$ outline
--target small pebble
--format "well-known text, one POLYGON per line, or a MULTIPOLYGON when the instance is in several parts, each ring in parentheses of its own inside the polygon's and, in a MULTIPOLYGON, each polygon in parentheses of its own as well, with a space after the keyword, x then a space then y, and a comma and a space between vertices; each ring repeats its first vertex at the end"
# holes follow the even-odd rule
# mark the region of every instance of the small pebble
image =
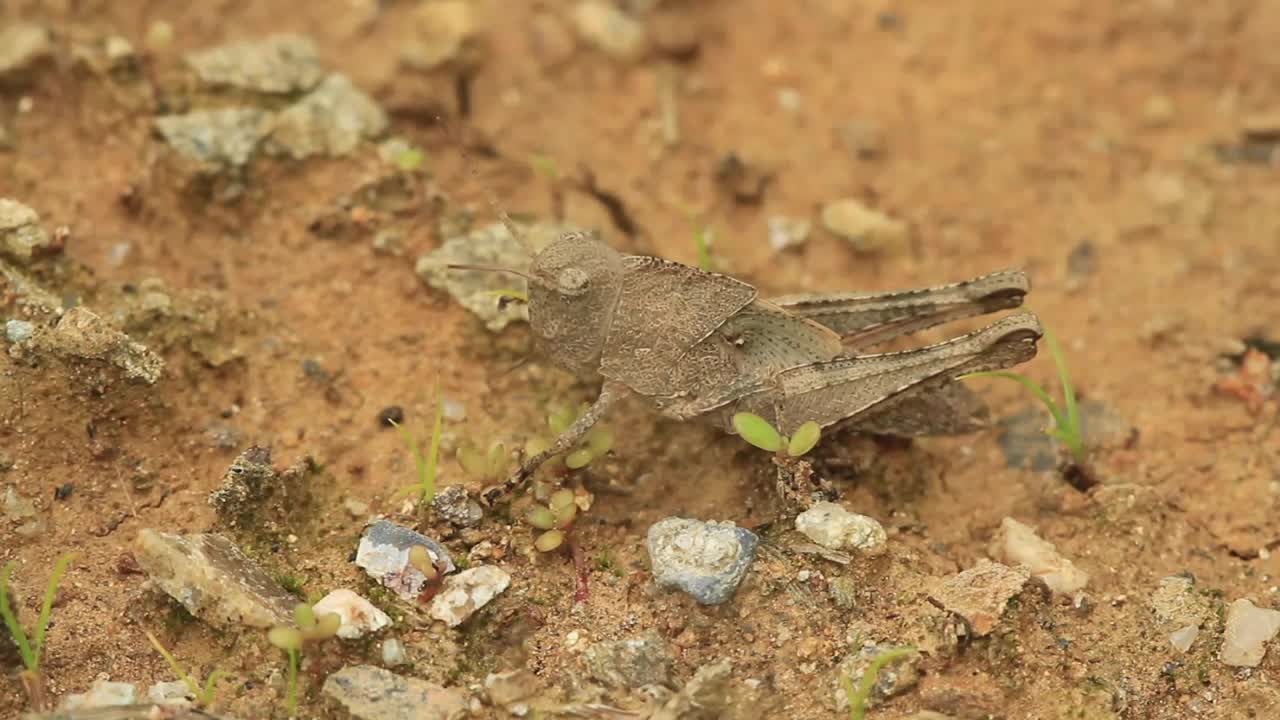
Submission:
POLYGON ((1266 646, 1280 631, 1280 611, 1256 607, 1249 599, 1238 599, 1229 606, 1227 611, 1223 641, 1220 657, 1225 664, 1236 667, 1259 667, 1266 652, 1266 646))
POLYGON ((1044 581, 1054 593, 1067 596, 1073 595, 1084 589, 1089 580, 1089 575, 1060 554, 1054 545, 1040 538, 1032 528, 1011 518, 1005 517, 988 550, 992 556, 1009 563, 1028 567, 1034 576, 1044 581))
POLYGON ((614 58, 625 60, 636 60, 645 51, 647 42, 644 26, 637 20, 626 14, 614 4, 600 0, 584 0, 574 7, 571 18, 577 32, 585 41, 614 58))
POLYGON ((19 320, 8 320, 5 325, 6 337, 9 342, 14 343, 22 342, 30 338, 34 332, 34 325, 30 322, 19 320))
POLYGON ((771 248, 776 251, 780 251, 801 246, 806 242, 810 233, 812 224, 808 219, 776 215, 767 218, 768 241, 771 248))
POLYGON ((430 616, 443 622, 450 627, 455 627, 464 622, 498 595, 507 589, 511 579, 509 574, 496 566, 485 565, 472 568, 446 578, 440 592, 432 599, 429 611, 430 616))
POLYGON ((852 197, 826 204, 820 213, 824 227, 833 234, 846 240, 859 252, 875 253, 904 249, 910 240, 908 225, 904 222, 890 217, 882 212, 868 207, 852 197))
POLYGON ((800 514, 795 521, 795 528, 816 543, 830 549, 856 549, 865 552, 872 552, 884 546, 888 536, 879 522, 870 517, 850 512, 836 503, 820 502, 800 514))
POLYGON ((355 563, 375 579, 407 600, 415 600, 427 582, 426 576, 409 564, 409 553, 411 548, 418 545, 426 547, 437 567, 445 574, 452 572, 455 567, 446 549, 437 542, 414 531, 384 519, 373 523, 367 527, 358 545, 355 563))
POLYGON ((313 608, 316 614, 335 613, 341 618, 341 624, 337 632, 338 637, 345 639, 358 639, 368 634, 373 633, 391 624, 391 619, 386 613, 358 594, 348 589, 336 589, 314 604, 313 608))
POLYGON ((719 523, 671 517, 654 524, 647 532, 646 544, 655 580, 660 586, 681 589, 702 604, 720 604, 731 598, 753 561, 759 540, 755 534, 730 522, 719 523))
POLYGON ((61 706, 63 710, 85 709, 132 705, 138 702, 138 689, 134 684, 125 682, 115 682, 105 679, 99 679, 94 682, 87 692, 67 696, 61 706))
POLYGON ((408 656, 403 642, 396 638, 389 638, 382 643, 381 650, 381 655, 383 663, 390 667, 400 666, 408 663, 408 656))
POLYGON ((1170 634, 1170 642, 1172 646, 1180 652, 1188 652, 1197 638, 1199 633, 1199 627, 1196 625, 1188 625, 1170 634))

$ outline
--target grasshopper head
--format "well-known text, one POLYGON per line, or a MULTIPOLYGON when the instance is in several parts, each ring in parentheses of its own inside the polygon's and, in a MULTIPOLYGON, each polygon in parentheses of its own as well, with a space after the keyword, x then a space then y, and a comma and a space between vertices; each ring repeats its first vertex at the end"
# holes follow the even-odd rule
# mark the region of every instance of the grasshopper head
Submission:
POLYGON ((563 235, 534 256, 531 267, 528 297, 531 326, 541 345, 555 363, 575 373, 589 373, 596 370, 617 301, 622 288, 623 265, 621 255, 604 243, 587 234, 574 232, 563 235))

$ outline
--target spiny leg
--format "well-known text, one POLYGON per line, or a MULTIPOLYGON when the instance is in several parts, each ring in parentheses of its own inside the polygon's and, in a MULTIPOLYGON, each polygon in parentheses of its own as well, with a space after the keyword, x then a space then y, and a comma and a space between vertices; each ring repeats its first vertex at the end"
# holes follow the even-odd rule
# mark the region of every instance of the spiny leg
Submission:
POLYGON ((1030 286, 1026 275, 1019 271, 1000 271, 957 283, 926 288, 879 293, 845 293, 793 295, 769 300, 793 314, 821 323, 840 334, 846 354, 944 323, 968 317, 1019 307, 1030 286))
POLYGON ((606 381, 594 403, 568 428, 558 435, 549 448, 523 460, 519 468, 501 484, 485 488, 480 495, 482 501, 487 505, 491 505, 501 497, 514 491, 528 481, 541 465, 554 456, 568 451, 580 442, 590 430, 604 415, 611 405, 629 391, 624 385, 606 381))

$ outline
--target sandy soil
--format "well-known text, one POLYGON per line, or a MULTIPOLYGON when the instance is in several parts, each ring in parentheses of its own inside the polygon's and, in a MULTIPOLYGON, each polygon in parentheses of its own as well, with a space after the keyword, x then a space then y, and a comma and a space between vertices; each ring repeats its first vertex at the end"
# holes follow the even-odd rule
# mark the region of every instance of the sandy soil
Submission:
MULTIPOLYGON (((538 154, 579 178, 584 170, 625 209, 630 235, 595 197, 570 188, 562 212, 623 250, 696 263, 688 209, 715 231, 714 262, 767 293, 914 287, 1017 266, 1034 279, 1029 303, 1062 340, 1082 395, 1103 403, 1133 427, 1092 454, 1101 486, 1083 494, 1050 472, 1009 468, 994 431, 882 448, 859 469, 832 477, 846 505, 889 528, 888 553, 843 565, 784 550, 791 534, 764 455, 710 430, 656 419, 638 402, 622 404, 609 420, 620 436, 611 457, 588 472, 597 499, 579 533, 593 566, 591 600, 574 607, 572 565, 530 552, 531 530, 496 518, 447 540, 457 553, 483 539, 512 544, 503 560, 514 585, 461 632, 412 623, 396 627, 418 661, 404 672, 468 689, 496 671, 528 666, 560 700, 581 689, 583 647, 656 629, 673 648, 675 685, 718 657, 734 661, 734 717, 835 717, 835 669, 855 638, 922 648, 921 683, 875 708, 873 718, 908 718, 925 709, 965 718, 1260 718, 1280 715, 1277 650, 1251 671, 1221 663, 1222 606, 1239 598, 1276 607, 1280 441, 1269 391, 1221 392, 1242 339, 1280 329, 1280 184, 1273 163, 1238 158, 1245 126, 1280 108, 1274 84, 1280 5, 1257 1, 1015 2, 671 1, 642 17, 664 47, 698 51, 619 60, 586 46, 559 58, 539 23, 568 14, 569 2, 479 3, 483 37, 462 116, 452 74, 404 68, 398 49, 413 39, 413 2, 282 3, 4 2, 4 21, 35 20, 55 30, 55 56, 0 84, 0 193, 37 209, 47 229, 66 226, 65 250, 41 277, 58 294, 98 308, 126 307, 142 281, 155 277, 175 299, 206 296, 221 318, 202 346, 180 320, 134 333, 167 361, 162 380, 148 388, 99 365, 0 358, 0 484, 35 502, 39 531, 17 532, 27 520, 0 516, 0 561, 15 560, 19 602, 29 619, 53 559, 71 549, 78 553, 55 608, 44 664, 54 695, 82 691, 99 675, 143 684, 173 678, 142 632, 155 631, 186 664, 227 670, 219 708, 237 717, 282 717, 278 654, 255 632, 221 632, 180 617, 127 557, 140 528, 201 532, 214 521, 206 498, 244 447, 268 444, 281 467, 311 456, 323 466, 290 541, 254 549, 271 572, 302 577, 305 595, 372 585, 347 559, 363 523, 343 506, 350 497, 407 523, 391 493, 412 480, 412 462, 398 437, 376 421, 383 407, 400 404, 411 427, 429 422, 436 381, 468 417, 447 424, 446 448, 468 438, 524 438, 538 429, 549 401, 591 399, 597 388, 525 357, 531 338, 522 324, 497 335, 414 274, 415 259, 440 244, 464 207, 488 222, 485 187, 510 211, 545 218, 554 213, 550 184, 527 163, 538 154), (151 131, 152 117, 179 100, 185 52, 281 31, 310 35, 327 67, 346 74, 390 112, 389 131, 426 151, 414 199, 325 238, 307 229, 342 196, 387 171, 372 142, 339 159, 254 159, 246 193, 234 202, 192 201, 163 170, 165 149, 151 131), (1030 524, 1090 575, 1085 608, 1026 590, 989 637, 947 644, 948 615, 927 601, 933 582, 975 564, 1006 515, 1030 524), (642 539, 649 524, 677 513, 758 527, 767 542, 733 601, 710 609, 653 585, 642 539), (859 253, 818 223, 820 206, 852 196, 910 224, 910 242, 882 253, 859 253), (1186 571, 1217 610, 1189 652, 1175 651, 1149 600, 1164 577, 1186 571), (731 152, 771 175, 758 204, 736 203, 716 180, 717 165, 731 152), (121 75, 82 58, 114 34, 138 48, 140 68, 121 75), (774 253, 766 224, 774 214, 813 219, 815 228, 802 248, 774 253), (674 76, 678 142, 663 140, 664 92, 674 76), (440 110, 464 130, 471 158, 431 118, 440 110), (395 253, 374 249, 375 233, 390 228, 402 238, 395 253), (157 20, 172 24, 172 42, 153 48, 147 41, 157 20), (827 588, 852 583, 854 600, 838 605, 827 588), (850 144, 850 123, 863 127, 864 154, 850 144)), ((974 383, 1001 416, 1031 402, 1013 383, 974 383)), ((25 700, 15 674, 0 675, 0 718, 16 717, 25 700)), ((312 686, 303 716, 340 716, 312 686)), ((641 711, 642 697, 613 691, 601 702, 641 711)), ((1043 353, 1026 372, 1048 383, 1054 370, 1043 353)), ((20 317, 13 287, 6 287, 0 318, 20 317)), ((448 452, 443 483, 465 480, 448 452)), ((331 661, 357 662, 366 649, 345 648, 331 661)))

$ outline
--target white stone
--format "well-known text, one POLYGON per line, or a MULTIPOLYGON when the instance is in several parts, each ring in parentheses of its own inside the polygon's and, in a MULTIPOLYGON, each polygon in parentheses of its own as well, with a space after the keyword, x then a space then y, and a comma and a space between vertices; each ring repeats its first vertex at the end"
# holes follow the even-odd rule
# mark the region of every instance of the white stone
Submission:
POLYGON ((446 578, 440 592, 433 598, 429 610, 430 616, 445 623, 451 627, 458 626, 508 587, 511 579, 509 574, 496 566, 485 565, 472 568, 446 578))
POLYGON ((381 655, 384 664, 391 667, 402 665, 408 663, 408 656, 404 645, 402 641, 396 638, 390 638, 383 642, 381 648, 381 655))
POLYGON ((1273 639, 1280 630, 1280 611, 1258 608, 1248 599, 1238 599, 1229 606, 1226 617, 1224 636, 1220 656, 1225 664, 1237 667, 1256 667, 1261 663, 1266 651, 1266 643, 1273 639))
POLYGON ((1002 522, 1001 527, 992 541, 989 551, 996 558, 1010 564, 1027 566, 1034 576, 1042 580, 1054 593, 1069 596, 1081 591, 1088 583, 1089 575, 1060 554, 1054 545, 1040 538, 1033 528, 1006 516, 1002 522))
POLYGON ((117 682, 103 679, 99 679, 94 682, 88 691, 82 694, 74 694, 65 698, 62 705, 63 710, 82 709, 129 705, 135 704, 138 700, 138 693, 137 688, 133 683, 117 682))
POLYGON ((147 698, 151 701, 158 704, 169 704, 186 705, 190 704, 190 689, 184 680, 177 680, 165 682, 157 682, 150 687, 147 692, 147 698))
POLYGON ((870 517, 854 513, 835 503, 829 502, 820 502, 800 514, 795 521, 795 529, 823 547, 838 550, 851 548, 865 551, 873 551, 884 545, 887 539, 886 532, 878 521, 870 517))
POLYGON ((1196 625, 1187 625, 1172 633, 1169 638, 1172 646, 1180 652, 1188 652, 1198 636, 1200 628, 1196 625))
POLYGON ((369 601, 351 590, 338 589, 331 592, 313 606, 317 616, 328 613, 336 613, 341 619, 341 624, 337 632, 338 637, 346 639, 358 639, 369 633, 375 632, 390 625, 392 621, 388 615, 369 601))

